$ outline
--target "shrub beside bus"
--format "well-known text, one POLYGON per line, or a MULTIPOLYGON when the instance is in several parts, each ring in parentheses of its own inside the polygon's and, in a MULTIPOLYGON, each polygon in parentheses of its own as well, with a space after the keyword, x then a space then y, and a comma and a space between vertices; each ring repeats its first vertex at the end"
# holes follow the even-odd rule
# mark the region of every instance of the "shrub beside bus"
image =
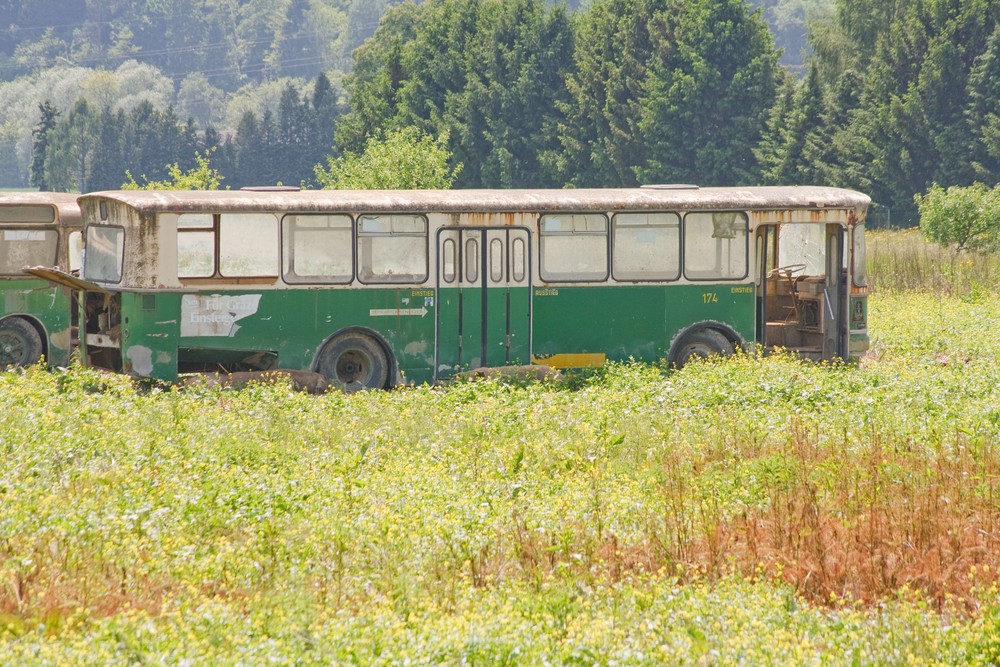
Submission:
POLYGON ((864 274, 864 220, 870 198, 850 190, 814 187, 714 188, 656 186, 631 189, 476 191, 119 191, 87 194, 79 200, 88 229, 83 281, 58 271, 35 271, 84 292, 81 335, 85 364, 173 382, 183 372, 288 369, 320 372, 341 389, 385 388, 408 382, 435 382, 473 368, 534 364, 563 368, 596 366, 614 360, 667 361, 680 367, 692 357, 731 353, 739 347, 787 348, 811 359, 851 358, 867 350, 867 287, 864 274))
POLYGON ((70 289, 22 272, 25 268, 41 264, 60 267, 71 273, 80 269, 82 246, 82 219, 74 194, 39 192, 0 192, 0 367, 31 365, 44 357, 49 366, 63 366, 69 363, 73 345, 76 307, 70 289))

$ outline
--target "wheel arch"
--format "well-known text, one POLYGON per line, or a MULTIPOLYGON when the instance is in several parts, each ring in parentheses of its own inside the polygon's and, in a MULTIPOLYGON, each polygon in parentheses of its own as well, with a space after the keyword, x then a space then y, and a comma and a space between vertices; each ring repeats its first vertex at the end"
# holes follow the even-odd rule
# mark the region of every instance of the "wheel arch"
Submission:
POLYGON ((360 326, 349 326, 334 331, 324 339, 315 351, 310 366, 310 370, 318 372, 320 358, 323 350, 333 339, 345 334, 363 334, 375 340, 383 350, 389 365, 387 383, 385 389, 390 389, 403 383, 396 356, 386 338, 378 331, 368 327, 360 326))
POLYGON ((723 335, 733 345, 734 349, 746 349, 746 343, 743 337, 731 326, 723 322, 715 320, 704 320, 692 324, 679 330, 671 340, 668 349, 667 360, 670 365, 675 364, 678 353, 689 337, 694 333, 705 330, 713 330, 723 335))

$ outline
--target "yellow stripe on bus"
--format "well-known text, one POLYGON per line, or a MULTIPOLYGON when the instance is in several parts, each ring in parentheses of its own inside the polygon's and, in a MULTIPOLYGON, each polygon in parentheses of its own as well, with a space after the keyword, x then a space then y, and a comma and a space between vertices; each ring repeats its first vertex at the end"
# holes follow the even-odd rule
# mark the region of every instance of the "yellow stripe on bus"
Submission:
POLYGON ((539 365, 543 365, 558 369, 573 368, 599 367, 604 365, 606 361, 606 357, 605 353, 566 353, 562 354, 557 354, 538 356, 532 356, 532 363, 539 365))

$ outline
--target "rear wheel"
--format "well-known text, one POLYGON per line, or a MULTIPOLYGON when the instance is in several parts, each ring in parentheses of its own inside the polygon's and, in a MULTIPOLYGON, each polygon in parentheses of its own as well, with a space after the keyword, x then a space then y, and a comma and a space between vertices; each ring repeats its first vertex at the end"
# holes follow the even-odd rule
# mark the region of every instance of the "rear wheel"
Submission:
POLYGON ((351 332, 336 336, 325 345, 320 353, 317 365, 317 371, 326 377, 330 384, 344 391, 352 392, 364 389, 380 389, 385 387, 389 376, 389 363, 388 356, 379 342, 372 337, 363 333, 351 332))
POLYGON ((38 332, 32 325, 22 318, 18 317, 12 317, 0 321, 0 368, 5 368, 9 366, 27 366, 35 363, 41 358, 42 350, 42 341, 38 332))
POLYGON ((674 356, 673 362, 678 368, 682 367, 693 358, 704 358, 715 355, 720 356, 727 356, 734 353, 733 345, 726 336, 714 329, 699 329, 685 335, 674 356))

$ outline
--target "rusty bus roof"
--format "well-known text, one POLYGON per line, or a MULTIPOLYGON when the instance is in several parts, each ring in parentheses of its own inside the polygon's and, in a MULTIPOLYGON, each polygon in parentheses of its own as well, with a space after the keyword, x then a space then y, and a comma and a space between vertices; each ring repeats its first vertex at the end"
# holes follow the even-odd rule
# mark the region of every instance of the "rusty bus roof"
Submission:
POLYGON ((14 192, 0 191, 0 206, 51 205, 57 209, 59 219, 64 226, 82 226, 82 218, 78 202, 79 195, 74 193, 48 192, 14 192))
POLYGON ((725 209, 750 210, 824 208, 846 208, 864 212, 871 200, 866 194, 847 189, 813 186, 724 187, 700 188, 690 186, 649 186, 641 188, 603 189, 420 190, 306 190, 300 191, 244 190, 194 191, 186 190, 134 190, 95 192, 80 196, 81 205, 92 199, 109 199, 132 207, 141 213, 160 211, 183 212, 218 210, 254 212, 259 211, 428 212, 594 211, 676 209, 725 209))

